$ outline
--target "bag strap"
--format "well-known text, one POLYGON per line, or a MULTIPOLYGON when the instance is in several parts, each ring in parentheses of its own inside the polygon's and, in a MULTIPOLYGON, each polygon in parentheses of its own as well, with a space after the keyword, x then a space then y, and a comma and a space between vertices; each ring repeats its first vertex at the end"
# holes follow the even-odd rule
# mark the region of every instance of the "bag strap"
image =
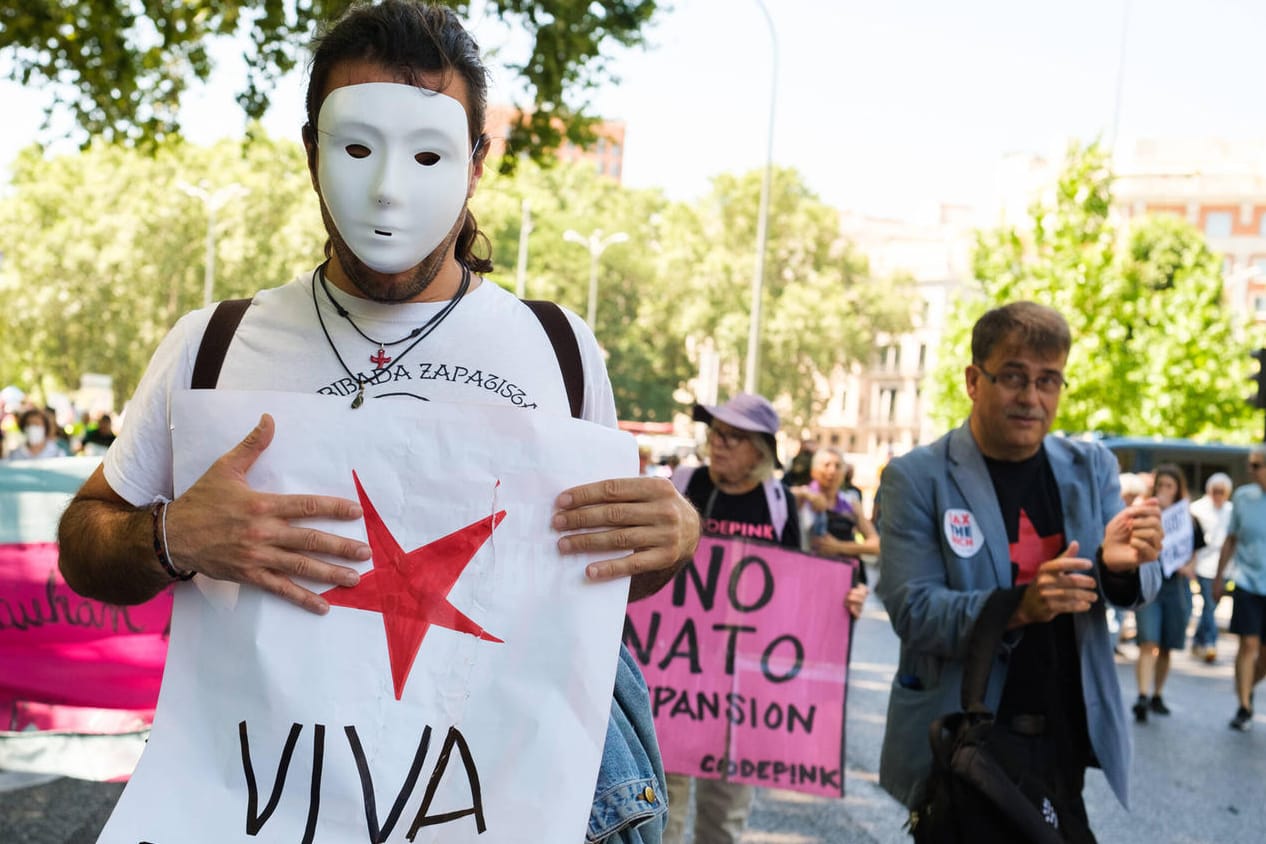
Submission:
POLYGON ((222 301, 218 304, 205 329, 195 361, 191 382, 192 389, 215 389, 224 359, 237 327, 251 303, 252 299, 235 299, 222 301))
POLYGON ((961 686, 961 707, 964 712, 979 714, 989 712, 984 703, 990 673, 997 649, 1006 631, 1006 626, 1022 599, 1026 587, 1017 587, 1009 589, 997 589, 990 594, 973 626, 969 639, 961 686))
POLYGON ((788 519, 788 511, 787 492, 781 481, 771 477, 766 479, 762 484, 773 527, 778 541, 780 541, 788 519))
POLYGON ((556 303, 544 300, 520 300, 533 311, 544 329, 552 345, 563 376, 572 416, 578 419, 583 417, 584 387, 583 369, 578 342, 565 313, 556 303))
MULTIPOLYGON (((523 300, 541 322, 555 352, 565 384, 572 416, 580 419, 583 412, 584 390, 583 367, 577 340, 565 314, 557 304, 542 300, 523 300)), ((213 312, 204 332, 195 361, 191 383, 192 389, 214 389, 226 354, 235 332, 252 300, 247 298, 221 301, 213 312)))

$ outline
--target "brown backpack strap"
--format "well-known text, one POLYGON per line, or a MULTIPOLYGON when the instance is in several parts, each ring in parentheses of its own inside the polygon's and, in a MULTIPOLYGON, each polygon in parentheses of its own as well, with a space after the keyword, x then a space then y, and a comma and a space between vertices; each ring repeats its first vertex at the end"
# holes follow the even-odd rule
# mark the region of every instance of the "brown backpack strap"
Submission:
POLYGON ((583 368, 577 339, 565 313, 556 303, 543 300, 522 300, 533 312, 541 323, 554 349, 565 384, 572 416, 578 419, 583 416, 584 388, 583 368))
POLYGON ((192 389, 215 389, 224 359, 237 327, 251 303, 251 298, 220 301, 207 324, 195 361, 191 382, 192 389))

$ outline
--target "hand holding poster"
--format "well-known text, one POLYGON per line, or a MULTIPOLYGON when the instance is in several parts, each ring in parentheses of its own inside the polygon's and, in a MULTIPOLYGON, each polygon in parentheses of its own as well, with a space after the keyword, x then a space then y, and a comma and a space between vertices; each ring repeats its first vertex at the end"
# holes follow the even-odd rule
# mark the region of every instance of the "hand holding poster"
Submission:
POLYGON ((607 725, 627 582, 588 583, 582 573, 588 557, 560 557, 550 522, 554 497, 566 486, 633 473, 635 451, 631 437, 586 423, 511 409, 375 401, 358 410, 320 396, 199 391, 177 395, 173 407, 177 492, 185 488, 256 423, 263 407, 276 417, 276 437, 247 476, 253 489, 335 495, 362 501, 363 520, 315 526, 369 542, 374 552, 357 587, 329 589, 330 614, 318 617, 257 589, 198 578, 177 587, 171 649, 150 744, 102 837, 102 842, 454 842, 582 841, 607 725))
POLYGON ((628 606, 624 640, 646 674, 666 771, 831 796, 842 796, 845 693, 851 623, 845 604, 856 564, 818 558, 761 543, 703 537, 693 560, 658 594, 628 606))

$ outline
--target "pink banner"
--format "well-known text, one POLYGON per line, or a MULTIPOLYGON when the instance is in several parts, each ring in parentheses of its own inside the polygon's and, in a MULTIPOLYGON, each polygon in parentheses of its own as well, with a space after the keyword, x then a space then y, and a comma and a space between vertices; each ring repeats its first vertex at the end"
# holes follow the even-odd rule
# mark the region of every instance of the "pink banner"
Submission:
POLYGON ((844 602, 854 578, 854 564, 818 558, 760 543, 704 537, 694 558, 669 585, 650 598, 628 605, 624 640, 641 665, 648 682, 664 765, 669 772, 831 796, 843 795, 844 719, 850 621, 844 602))
POLYGON ((165 659, 172 598, 169 591, 140 606, 120 607, 84 598, 71 591, 58 573, 56 542, 0 544, 0 730, 69 730, 79 732, 116 732, 148 726, 157 698, 165 659))

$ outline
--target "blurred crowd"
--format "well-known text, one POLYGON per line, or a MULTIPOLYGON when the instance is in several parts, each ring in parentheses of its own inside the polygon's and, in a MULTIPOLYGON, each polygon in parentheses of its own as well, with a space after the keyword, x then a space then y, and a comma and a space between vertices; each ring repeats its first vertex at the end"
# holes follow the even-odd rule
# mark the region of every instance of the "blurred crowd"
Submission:
POLYGON ((0 394, 0 460, 40 460, 71 456, 101 457, 115 440, 112 415, 107 412, 78 411, 72 405, 60 413, 54 407, 37 405, 16 387, 6 387, 0 394))
POLYGON ((1170 669, 1172 652, 1186 648, 1188 629, 1194 612, 1198 619, 1191 637, 1191 657, 1211 665, 1218 661, 1218 626, 1215 613, 1221 595, 1214 595, 1219 560, 1231 521, 1233 480, 1221 471, 1207 478, 1202 496, 1192 501, 1184 472, 1175 464, 1159 464, 1152 472, 1120 474, 1121 497, 1126 504, 1154 496, 1164 510, 1173 512, 1183 523, 1178 530, 1169 530, 1168 542, 1183 544, 1165 576, 1157 600, 1134 612, 1116 609, 1110 623, 1118 655, 1122 655, 1119 643, 1132 641, 1137 644, 1136 678, 1138 693, 1132 709, 1136 722, 1145 724, 1150 716, 1171 714, 1162 694, 1170 669))

